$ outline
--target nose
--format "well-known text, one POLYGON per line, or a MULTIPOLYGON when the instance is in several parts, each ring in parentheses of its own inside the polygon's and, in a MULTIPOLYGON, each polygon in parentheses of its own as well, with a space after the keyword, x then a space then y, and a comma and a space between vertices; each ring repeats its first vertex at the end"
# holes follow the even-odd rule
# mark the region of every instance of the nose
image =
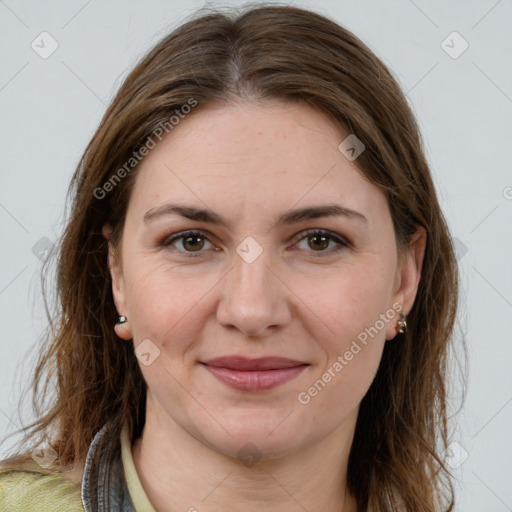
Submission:
POLYGON ((237 255, 235 258, 233 267, 227 275, 225 284, 222 288, 222 296, 217 309, 217 319, 222 326, 229 327, 235 327, 248 336, 262 337, 269 331, 285 326, 291 320, 290 303, 289 299, 292 294, 277 271, 271 267, 264 251, 257 259, 249 263, 237 255))

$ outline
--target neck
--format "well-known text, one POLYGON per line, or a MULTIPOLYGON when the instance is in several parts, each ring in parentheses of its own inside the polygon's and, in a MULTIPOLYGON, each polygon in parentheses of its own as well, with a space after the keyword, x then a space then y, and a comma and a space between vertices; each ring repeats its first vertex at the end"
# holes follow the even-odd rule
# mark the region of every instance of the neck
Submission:
POLYGON ((357 411, 329 436, 280 458, 267 459, 263 458, 252 464, 223 454, 195 438, 155 405, 148 397, 146 420, 141 438, 137 439, 132 447, 134 464, 143 487, 154 508, 159 512, 196 511, 220 512, 257 511, 275 512, 285 510, 300 510, 330 512, 357 512, 354 497, 346 491, 346 478, 349 453, 357 417, 357 411))

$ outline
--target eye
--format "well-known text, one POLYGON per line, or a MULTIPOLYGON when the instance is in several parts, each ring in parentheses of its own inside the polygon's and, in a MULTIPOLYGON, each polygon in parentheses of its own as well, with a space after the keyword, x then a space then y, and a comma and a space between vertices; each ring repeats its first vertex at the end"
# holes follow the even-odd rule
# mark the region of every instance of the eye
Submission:
POLYGON ((325 230, 312 229, 302 233, 301 242, 308 239, 313 241, 313 245, 308 243, 308 247, 315 247, 320 250, 313 250, 312 253, 313 257, 323 257, 339 251, 340 250, 350 247, 350 243, 344 239, 325 230), (324 250, 332 240, 337 244, 337 246, 328 251, 324 250), (313 254, 315 253, 321 253, 319 254, 313 254))
POLYGON ((190 253, 199 253, 204 246, 204 240, 208 240, 208 238, 203 232, 199 231, 187 231, 185 232, 179 233, 164 241, 162 245, 167 247, 174 244, 178 240, 183 240, 181 246, 186 249, 184 252, 186 257, 196 257, 195 254, 190 253), (197 242, 198 239, 201 242, 197 242))
MULTIPOLYGON (((312 252, 321 254, 313 254, 313 257, 321 257, 338 251, 351 246, 349 242, 344 239, 325 230, 313 229, 301 233, 302 236, 298 242, 309 239, 313 240, 313 245, 309 244, 309 247, 317 247, 312 252), (325 250, 333 240, 338 246, 327 251, 325 250)), ((200 255, 206 241, 211 244, 206 233, 195 230, 191 230, 176 234, 164 240, 161 245, 165 247, 173 246, 177 241, 182 240, 181 245, 184 250, 180 250, 175 247, 171 250, 177 250, 187 257, 196 257, 200 255)), ((220 249, 215 248, 216 252, 220 249)))

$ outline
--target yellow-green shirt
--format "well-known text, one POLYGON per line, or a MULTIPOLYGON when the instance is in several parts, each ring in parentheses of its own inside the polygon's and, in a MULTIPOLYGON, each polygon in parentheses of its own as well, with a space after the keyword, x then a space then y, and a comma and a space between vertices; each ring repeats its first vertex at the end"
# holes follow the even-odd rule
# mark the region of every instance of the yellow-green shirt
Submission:
MULTIPOLYGON (((34 460, 22 470, 0 473, 0 512, 85 512, 81 499, 81 488, 66 475, 56 475, 46 474, 34 460)), ((121 431, 121 448, 123 467, 128 488, 131 499, 137 512, 156 512, 149 500, 143 488, 134 465, 127 425, 121 431)))

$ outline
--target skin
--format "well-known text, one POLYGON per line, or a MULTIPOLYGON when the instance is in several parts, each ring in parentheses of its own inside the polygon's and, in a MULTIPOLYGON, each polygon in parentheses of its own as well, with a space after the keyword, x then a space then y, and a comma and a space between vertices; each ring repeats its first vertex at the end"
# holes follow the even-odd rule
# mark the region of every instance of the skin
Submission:
MULTIPOLYGON (((407 314, 412 307, 420 277, 426 239, 425 229, 419 227, 408 252, 399 261, 392 220, 385 196, 337 148, 347 135, 322 114, 305 105, 276 101, 205 105, 188 116, 143 159, 129 204, 122 240, 117 253, 109 242, 109 260, 116 310, 129 321, 115 328, 119 337, 137 346, 147 338, 161 353, 147 366, 138 361, 148 386, 146 422, 142 436, 132 446, 135 467, 150 501, 158 512, 183 511, 339 511, 356 512, 355 499, 345 491, 347 464, 360 403, 375 376, 385 343, 396 335, 398 315, 392 307, 397 302, 407 314), (199 361, 230 354, 252 357, 275 355, 310 363, 299 376, 269 391, 252 392, 236 390, 217 380, 199 361), (351 346, 353 340, 390 308, 394 315, 384 326, 307 405, 296 398, 314 384, 351 346), (349 217, 322 217, 287 226, 276 226, 277 216, 290 210, 333 202, 357 210, 367 218, 367 223, 349 217), (229 228, 169 215, 144 223, 144 213, 167 202, 178 202, 215 211, 227 219, 229 228), (248 235, 255 239, 263 252, 249 264, 235 250, 248 235), (335 238, 326 243, 303 232, 312 228, 325 230, 352 243, 348 248, 337 244, 335 238), (203 231, 206 238, 178 239, 167 247, 162 244, 171 235, 190 229, 203 231), (259 461, 250 466, 236 454, 250 441, 259 461)), ((106 223, 102 233, 109 239, 112 228, 106 223)))

